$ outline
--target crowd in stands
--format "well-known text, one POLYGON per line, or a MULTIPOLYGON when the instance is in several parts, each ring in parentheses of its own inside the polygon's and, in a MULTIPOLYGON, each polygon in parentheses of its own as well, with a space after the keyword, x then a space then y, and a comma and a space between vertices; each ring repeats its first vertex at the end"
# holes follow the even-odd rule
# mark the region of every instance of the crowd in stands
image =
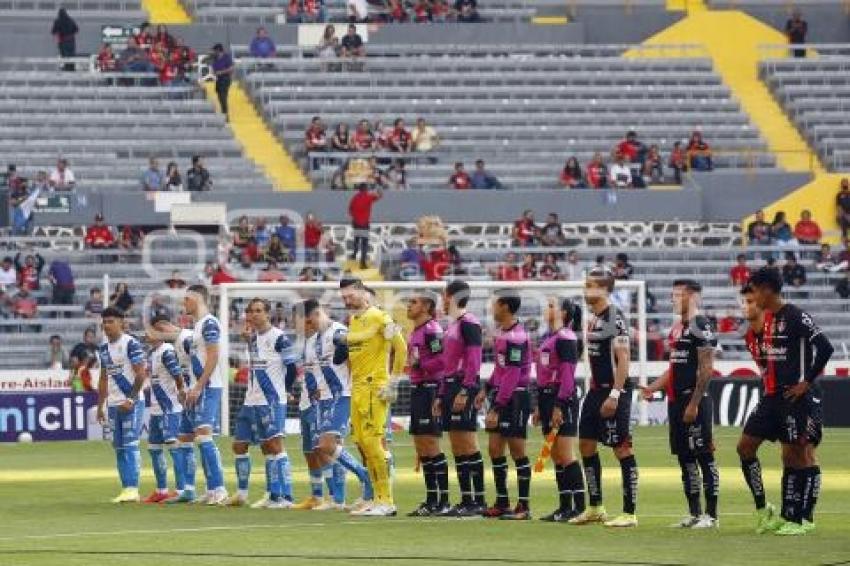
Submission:
POLYGON ((424 118, 419 117, 413 130, 408 130, 402 118, 396 118, 391 126, 386 126, 382 120, 377 120, 372 124, 366 119, 360 120, 352 132, 347 123, 337 124, 332 135, 328 135, 327 127, 319 116, 314 116, 305 132, 305 149, 309 152, 395 152, 400 153, 432 151, 439 146, 440 139, 434 128, 427 124, 424 118))
POLYGON ((149 24, 145 22, 140 25, 138 33, 129 39, 125 48, 117 56, 110 43, 103 43, 98 52, 96 60, 98 70, 105 72, 158 73, 160 85, 176 85, 187 84, 193 66, 197 61, 197 54, 194 49, 184 44, 181 39, 170 34, 165 25, 158 25, 154 32, 149 24))
POLYGON ((191 158, 191 166, 185 173, 185 184, 181 176, 178 164, 172 161, 168 163, 164 172, 160 169, 158 160, 154 157, 149 158, 149 166, 141 174, 140 183, 143 191, 165 191, 180 192, 184 190, 194 192, 208 191, 212 189, 213 183, 209 170, 205 168, 202 156, 196 155, 191 158))
POLYGON ((464 163, 460 162, 455 163, 454 171, 447 181, 450 187, 457 190, 476 189, 500 189, 504 188, 496 176, 490 172, 486 170, 485 163, 481 158, 475 161, 475 168, 471 175, 466 172, 464 163))
MULTIPOLYGON (((458 0, 451 2, 444 0, 346 0, 346 18, 351 23, 388 23, 395 22, 434 23, 451 22, 470 23, 481 22, 477 0, 458 0)), ((286 9, 287 23, 315 23, 327 21, 327 11, 323 0, 289 0, 286 9)))
POLYGON ((764 246, 783 246, 796 247, 800 245, 817 245, 823 237, 822 231, 817 222, 812 219, 811 211, 807 210, 802 211, 800 218, 793 227, 787 220, 785 212, 781 211, 776 212, 772 221, 768 223, 765 219, 764 211, 760 210, 755 213, 755 219, 747 225, 746 240, 749 245, 764 246))

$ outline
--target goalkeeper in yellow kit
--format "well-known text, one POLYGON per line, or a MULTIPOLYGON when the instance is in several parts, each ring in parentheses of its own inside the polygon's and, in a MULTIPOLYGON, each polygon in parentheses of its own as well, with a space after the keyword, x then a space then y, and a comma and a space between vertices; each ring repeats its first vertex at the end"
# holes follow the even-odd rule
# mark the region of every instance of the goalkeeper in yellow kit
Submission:
POLYGON ((351 313, 348 334, 339 337, 347 343, 352 384, 351 413, 352 437, 362 453, 375 490, 375 500, 354 510, 350 514, 360 516, 393 516, 397 513, 391 494, 389 470, 382 442, 390 403, 395 398, 397 382, 402 378, 406 362, 407 346, 400 329, 386 312, 370 304, 363 283, 358 279, 348 278, 340 281, 340 291, 346 307, 351 313), (389 358, 392 351, 392 372, 388 372, 389 358))

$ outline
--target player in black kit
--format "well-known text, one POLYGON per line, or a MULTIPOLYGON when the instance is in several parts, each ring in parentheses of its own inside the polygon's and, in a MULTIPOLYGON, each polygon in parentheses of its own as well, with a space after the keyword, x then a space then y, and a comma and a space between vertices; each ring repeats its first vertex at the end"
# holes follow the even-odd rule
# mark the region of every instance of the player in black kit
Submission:
POLYGON ((624 314, 610 302, 610 295, 614 288, 615 281, 611 271, 603 267, 594 267, 585 280, 585 299, 591 313, 586 334, 586 346, 591 374, 590 388, 585 397, 579 423, 579 446, 586 479, 590 506, 578 516, 570 520, 571 525, 601 522, 610 527, 637 527, 637 519, 635 515, 638 479, 638 468, 632 449, 630 420, 633 386, 628 376, 630 357, 629 329, 624 314), (623 514, 609 521, 602 503, 601 464, 597 448, 599 442, 611 447, 620 464, 622 476, 623 502, 623 514))
POLYGON ((747 421, 742 435, 781 442, 784 468, 782 482, 782 517, 785 522, 772 530, 778 535, 803 535, 814 530, 813 515, 820 484, 820 469, 816 463, 814 449, 822 438, 822 415, 819 398, 814 389, 815 381, 827 364, 834 350, 829 340, 816 325, 810 315, 792 304, 784 302, 781 295, 782 279, 779 273, 763 267, 753 275, 749 282, 756 303, 764 312, 763 328, 758 338, 758 345, 764 366, 764 396, 747 421))
POLYGON ((716 345, 715 330, 709 320, 699 312, 701 285, 690 278, 674 281, 672 295, 673 312, 681 318, 671 328, 669 337, 670 363, 668 370, 658 379, 642 391, 648 401, 656 391, 666 390, 671 453, 678 457, 684 490, 690 514, 675 526, 683 528, 703 529, 717 527, 717 504, 719 492, 719 475, 713 452, 712 418, 713 408, 707 389, 713 370, 714 349, 716 345), (700 495, 700 474, 705 494, 706 514, 702 514, 700 495))

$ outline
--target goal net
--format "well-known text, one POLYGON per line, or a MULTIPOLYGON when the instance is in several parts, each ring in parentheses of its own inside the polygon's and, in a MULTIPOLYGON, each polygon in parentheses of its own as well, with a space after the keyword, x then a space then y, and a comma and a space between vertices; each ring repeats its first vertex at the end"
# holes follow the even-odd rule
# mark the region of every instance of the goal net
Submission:
MULTIPOLYGON (((222 333, 219 364, 230 369, 231 380, 226 379, 223 394, 221 433, 229 436, 232 432, 231 423, 244 398, 248 369, 248 348, 241 332, 245 317, 245 307, 250 298, 259 297, 270 302, 272 309, 272 323, 286 332, 298 352, 303 350, 303 329, 297 329, 293 310, 302 300, 316 298, 334 319, 344 323, 347 317, 337 282, 279 282, 275 283, 227 283, 219 286, 217 311, 222 327, 230 330, 222 333)), ((585 310, 582 320, 588 321, 586 304, 582 298, 584 281, 529 281, 513 282, 467 280, 472 292, 467 307, 482 323, 484 351, 481 378, 488 379, 493 367, 493 337, 496 329, 491 310, 492 297, 497 290, 514 291, 522 299, 518 316, 536 345, 547 329, 546 310, 550 301, 571 298, 585 310)), ((611 299, 628 316, 633 345, 630 377, 642 386, 646 384, 647 341, 646 286, 644 281, 618 281, 611 299)), ((375 292, 378 306, 388 312, 407 333, 412 327, 406 316, 406 299, 414 292, 425 290, 433 293, 438 305, 438 313, 443 317, 441 293, 446 282, 402 281, 366 282, 375 292)), ((392 409, 394 419, 404 420, 409 414, 409 386, 403 382, 399 388, 399 396, 392 409)), ((632 420, 639 424, 647 424, 646 404, 635 391, 632 420)), ((584 358, 577 371, 580 393, 585 392, 589 372, 584 358)), ((297 405, 290 404, 290 433, 297 425, 297 405)))

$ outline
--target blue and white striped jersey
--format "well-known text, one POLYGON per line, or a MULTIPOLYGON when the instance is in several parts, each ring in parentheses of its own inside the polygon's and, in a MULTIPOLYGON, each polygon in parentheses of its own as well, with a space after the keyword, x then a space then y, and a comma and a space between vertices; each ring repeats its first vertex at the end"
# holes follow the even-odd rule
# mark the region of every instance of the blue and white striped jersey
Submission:
POLYGON ((250 378, 244 402, 245 406, 257 406, 281 404, 287 404, 287 373, 293 380, 295 369, 295 355, 292 347, 284 332, 277 328, 271 326, 266 332, 252 334, 249 344, 250 366, 250 378))
POLYGON ((335 395, 346 397, 351 397, 351 378, 347 362, 347 355, 344 344, 341 344, 339 338, 347 334, 347 328, 339 322, 334 321, 323 331, 315 333, 305 340, 303 357, 305 369, 305 388, 302 393, 299 407, 303 410, 310 406, 309 393, 305 390, 311 387, 311 376, 322 400, 329 399, 335 395))
POLYGON ((175 349, 171 344, 163 343, 148 354, 151 388, 151 405, 150 414, 155 415, 180 413, 183 409, 178 396, 177 380, 183 380, 182 369, 178 361, 175 349))
MULTIPOLYGON (((115 341, 110 343, 105 336, 98 350, 101 367, 106 373, 108 387, 107 406, 117 406, 130 398, 135 378, 133 365, 145 364, 144 350, 138 340, 128 334, 124 333, 115 341)), ((134 401, 138 401, 141 395, 137 395, 134 401)))
MULTIPOLYGON (((194 324, 194 328, 192 342, 192 348, 193 384, 202 374, 203 370, 207 363, 206 356, 206 346, 214 344, 219 344, 222 331, 218 319, 213 315, 208 313, 194 324)), ((208 382, 207 387, 212 388, 221 388, 223 384, 223 372, 225 368, 221 368, 221 364, 217 364, 215 369, 212 373, 208 382)), ((209 360, 216 363, 218 360, 209 360)))
POLYGON ((186 329, 181 329, 176 340, 173 345, 175 350, 178 361, 181 367, 184 379, 184 383, 187 388, 191 387, 194 382, 194 374, 193 367, 197 366, 198 376, 202 370, 200 364, 200 360, 192 355, 193 331, 186 329))

